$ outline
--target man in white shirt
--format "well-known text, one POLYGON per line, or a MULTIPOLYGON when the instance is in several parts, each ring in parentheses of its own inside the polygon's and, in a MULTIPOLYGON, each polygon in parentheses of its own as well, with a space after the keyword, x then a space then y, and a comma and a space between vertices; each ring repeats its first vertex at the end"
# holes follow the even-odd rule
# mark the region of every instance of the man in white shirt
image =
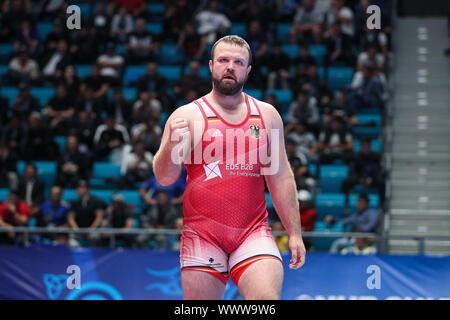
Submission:
POLYGON ((124 62, 124 58, 116 53, 115 44, 109 43, 106 50, 106 54, 103 54, 98 57, 97 62, 100 68, 100 74, 106 78, 117 81, 120 78, 124 62))
POLYGON ((330 7, 328 11, 325 15, 325 24, 327 28, 334 24, 336 22, 341 22, 341 27, 342 33, 352 37, 354 36, 354 23, 353 19, 354 15, 352 10, 344 5, 346 0, 331 0, 330 7))
POLYGON ((231 26, 231 22, 225 14, 218 12, 219 6, 219 1, 211 1, 209 9, 202 10, 195 18, 198 23, 198 28, 197 32, 201 35, 207 35, 207 43, 210 44, 214 43, 219 36, 218 34, 225 34, 231 26))

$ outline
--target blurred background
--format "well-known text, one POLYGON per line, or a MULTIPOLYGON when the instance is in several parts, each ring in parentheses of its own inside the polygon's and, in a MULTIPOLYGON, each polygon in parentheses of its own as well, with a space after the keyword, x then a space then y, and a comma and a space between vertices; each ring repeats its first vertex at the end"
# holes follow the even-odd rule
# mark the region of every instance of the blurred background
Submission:
MULTIPOLYGON (((3 0, 0 7, 0 265, 9 271, 0 276, 0 298, 63 299, 75 298, 181 299, 178 258, 183 217, 182 200, 186 177, 186 169, 175 184, 165 188, 156 181, 152 169, 153 156, 158 150, 165 122, 172 111, 212 90, 208 63, 213 43, 223 35, 236 34, 246 39, 253 53, 252 71, 243 91, 276 107, 284 120, 286 150, 296 181, 304 239, 311 261, 296 274, 288 273, 283 299, 328 297, 332 295, 390 297, 450 297, 448 282, 431 282, 439 274, 448 274, 450 246, 450 154, 449 65, 450 5, 448 1, 345 0, 155 1, 133 0, 96 1, 32 0, 3 0), (94 265, 83 278, 105 295, 64 290, 67 265, 71 264, 94 265), (392 286, 376 293, 366 286, 367 265, 386 266, 392 286), (17 268, 28 274, 35 291, 17 284, 17 268), (78 11, 67 10, 72 4, 79 7, 81 28, 69 29, 78 11), (380 29, 368 29, 366 22, 375 13, 380 29), (131 271, 124 279, 116 275, 125 269, 131 271), (373 13, 366 13, 371 4, 380 9, 373 13), (418 269, 424 277, 413 280, 418 269), (401 268, 404 278, 395 274, 401 268), (31 261, 39 266, 28 267, 31 261)), ((266 198, 269 220, 280 252, 287 253, 289 241, 266 188, 266 198)), ((234 285, 229 284, 226 299, 240 298, 234 285)))

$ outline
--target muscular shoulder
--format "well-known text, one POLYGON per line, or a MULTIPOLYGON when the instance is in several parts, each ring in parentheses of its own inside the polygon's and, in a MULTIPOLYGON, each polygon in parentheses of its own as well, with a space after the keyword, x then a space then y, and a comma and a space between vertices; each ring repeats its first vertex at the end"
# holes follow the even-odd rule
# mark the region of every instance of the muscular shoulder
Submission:
POLYGON ((170 115, 169 120, 170 118, 174 119, 179 117, 184 118, 190 120, 197 120, 202 118, 201 112, 200 111, 197 105, 193 102, 191 102, 178 108, 170 115))
POLYGON ((272 105, 263 101, 262 101, 255 99, 256 102, 259 108, 261 113, 267 129, 276 128, 281 129, 283 128, 283 124, 282 119, 279 113, 276 108, 272 105))

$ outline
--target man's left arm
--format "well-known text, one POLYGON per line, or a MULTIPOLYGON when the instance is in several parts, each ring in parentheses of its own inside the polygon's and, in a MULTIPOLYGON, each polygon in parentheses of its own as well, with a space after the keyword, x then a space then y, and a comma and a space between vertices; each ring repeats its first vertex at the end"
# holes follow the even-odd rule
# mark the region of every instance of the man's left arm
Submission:
MULTIPOLYGON (((278 141, 272 141, 269 143, 280 145, 278 154, 271 154, 271 165, 274 165, 274 161, 278 161, 278 171, 273 174, 265 175, 266 180, 274 206, 283 224, 289 235, 289 246, 292 256, 290 268, 296 269, 302 266, 305 261, 305 249, 302 238, 301 231, 301 227, 299 209, 296 186, 293 173, 287 158, 284 141, 283 127, 283 123, 279 113, 271 106, 267 109, 268 121, 270 118, 270 129, 278 131, 278 141)), ((269 137, 272 135, 268 132, 269 137)))

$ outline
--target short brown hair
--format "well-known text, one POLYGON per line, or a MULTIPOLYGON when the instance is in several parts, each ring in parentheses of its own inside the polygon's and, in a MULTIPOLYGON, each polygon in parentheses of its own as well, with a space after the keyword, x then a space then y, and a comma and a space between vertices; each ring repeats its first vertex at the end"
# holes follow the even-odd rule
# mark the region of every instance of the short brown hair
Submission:
POLYGON ((248 65, 250 65, 252 60, 252 55, 250 47, 248 43, 242 37, 235 35, 227 35, 217 40, 214 44, 212 48, 211 55, 212 60, 214 60, 214 52, 217 45, 222 42, 235 45, 241 47, 246 48, 249 54, 249 58, 248 65))

